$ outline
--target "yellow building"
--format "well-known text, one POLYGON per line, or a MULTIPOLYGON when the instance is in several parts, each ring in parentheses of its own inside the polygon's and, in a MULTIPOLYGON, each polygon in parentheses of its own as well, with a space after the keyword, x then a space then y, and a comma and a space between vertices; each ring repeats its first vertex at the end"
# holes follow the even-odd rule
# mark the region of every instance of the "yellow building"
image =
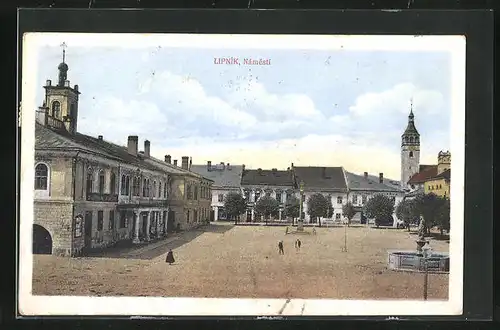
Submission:
POLYGON ((424 183, 424 193, 426 194, 433 193, 441 197, 449 198, 450 192, 451 160, 451 154, 448 152, 440 152, 438 156, 437 175, 427 178, 424 183))

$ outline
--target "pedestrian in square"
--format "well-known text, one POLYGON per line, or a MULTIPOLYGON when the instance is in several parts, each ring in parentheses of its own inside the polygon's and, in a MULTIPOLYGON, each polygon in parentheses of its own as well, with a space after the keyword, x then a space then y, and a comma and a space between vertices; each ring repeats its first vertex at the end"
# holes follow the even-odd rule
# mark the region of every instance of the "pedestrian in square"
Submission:
POLYGON ((278 243, 279 254, 284 255, 284 249, 283 242, 281 239, 278 243))
POLYGON ((297 238, 296 243, 297 250, 300 250, 301 246, 301 242, 300 239, 297 238))
POLYGON ((175 262, 175 261, 172 250, 170 249, 168 253, 167 254, 166 259, 166 263, 168 263, 170 265, 175 262))
POLYGON ((287 235, 289 231, 288 225, 287 227, 286 225, 285 235, 287 235))

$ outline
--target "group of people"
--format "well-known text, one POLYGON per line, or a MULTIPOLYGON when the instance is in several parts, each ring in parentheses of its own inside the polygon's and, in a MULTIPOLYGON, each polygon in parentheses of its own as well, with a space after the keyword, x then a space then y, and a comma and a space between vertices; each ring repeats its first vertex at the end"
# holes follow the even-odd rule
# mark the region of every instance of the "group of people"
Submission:
MULTIPOLYGON (((278 243, 278 251, 280 255, 284 255, 284 245, 283 240, 280 240, 278 243)), ((297 238, 294 244, 296 251, 299 251, 301 247, 301 243, 300 239, 297 238)))

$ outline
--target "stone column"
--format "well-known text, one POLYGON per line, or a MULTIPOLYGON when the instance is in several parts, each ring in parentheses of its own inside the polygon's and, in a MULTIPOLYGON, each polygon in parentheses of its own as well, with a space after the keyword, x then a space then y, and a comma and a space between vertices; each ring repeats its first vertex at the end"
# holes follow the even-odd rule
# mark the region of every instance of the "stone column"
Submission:
POLYGON ((251 221, 254 222, 255 218, 254 208, 252 206, 251 213, 251 221))
POLYGON ((218 221, 218 207, 217 205, 214 209, 214 221, 218 221))
POLYGON ((139 225, 140 227, 139 218, 139 213, 138 211, 134 211, 133 213, 134 227, 134 231, 133 238, 132 242, 135 244, 140 243, 139 234, 139 225))
POLYGON ((168 227, 168 223, 169 213, 170 209, 168 207, 166 211, 166 216, 164 220, 164 233, 165 237, 167 235, 168 227))
POLYGON ((160 226, 161 213, 162 212, 158 211, 156 213, 156 234, 157 238, 159 238, 161 237, 160 226))
POLYGON ((280 208, 279 213, 279 219, 281 222, 282 218, 282 211, 280 208))
POLYGON ((145 239, 146 241, 150 241, 150 228, 151 222, 150 224, 151 216, 151 211, 147 211, 146 228, 145 239))

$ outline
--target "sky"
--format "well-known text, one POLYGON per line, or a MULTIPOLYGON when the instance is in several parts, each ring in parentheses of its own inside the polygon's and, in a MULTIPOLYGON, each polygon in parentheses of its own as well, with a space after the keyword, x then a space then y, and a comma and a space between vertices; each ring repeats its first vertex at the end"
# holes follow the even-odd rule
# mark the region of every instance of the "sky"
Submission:
MULTIPOLYGON (((193 164, 218 163, 245 164, 247 168, 287 169, 292 162, 296 166, 343 166, 346 170, 358 173, 366 172, 399 180, 401 135, 406 127, 412 99, 416 127, 421 135, 421 164, 435 164, 439 150, 450 150, 451 94, 451 54, 444 51, 382 51, 346 50, 202 48, 155 46, 129 48, 112 46, 73 46, 68 42, 66 61, 69 67, 68 75, 71 85, 78 84, 80 91, 78 129, 81 133, 97 136, 125 146, 129 135, 138 135, 141 148, 145 139, 151 140, 151 154, 161 159, 167 154, 180 161, 182 156, 192 156, 193 164), (270 59, 270 65, 214 65, 214 57, 270 59)), ((41 46, 38 52, 37 103, 43 104, 45 79, 57 80, 57 67, 62 59, 62 48, 55 46, 41 46)))

